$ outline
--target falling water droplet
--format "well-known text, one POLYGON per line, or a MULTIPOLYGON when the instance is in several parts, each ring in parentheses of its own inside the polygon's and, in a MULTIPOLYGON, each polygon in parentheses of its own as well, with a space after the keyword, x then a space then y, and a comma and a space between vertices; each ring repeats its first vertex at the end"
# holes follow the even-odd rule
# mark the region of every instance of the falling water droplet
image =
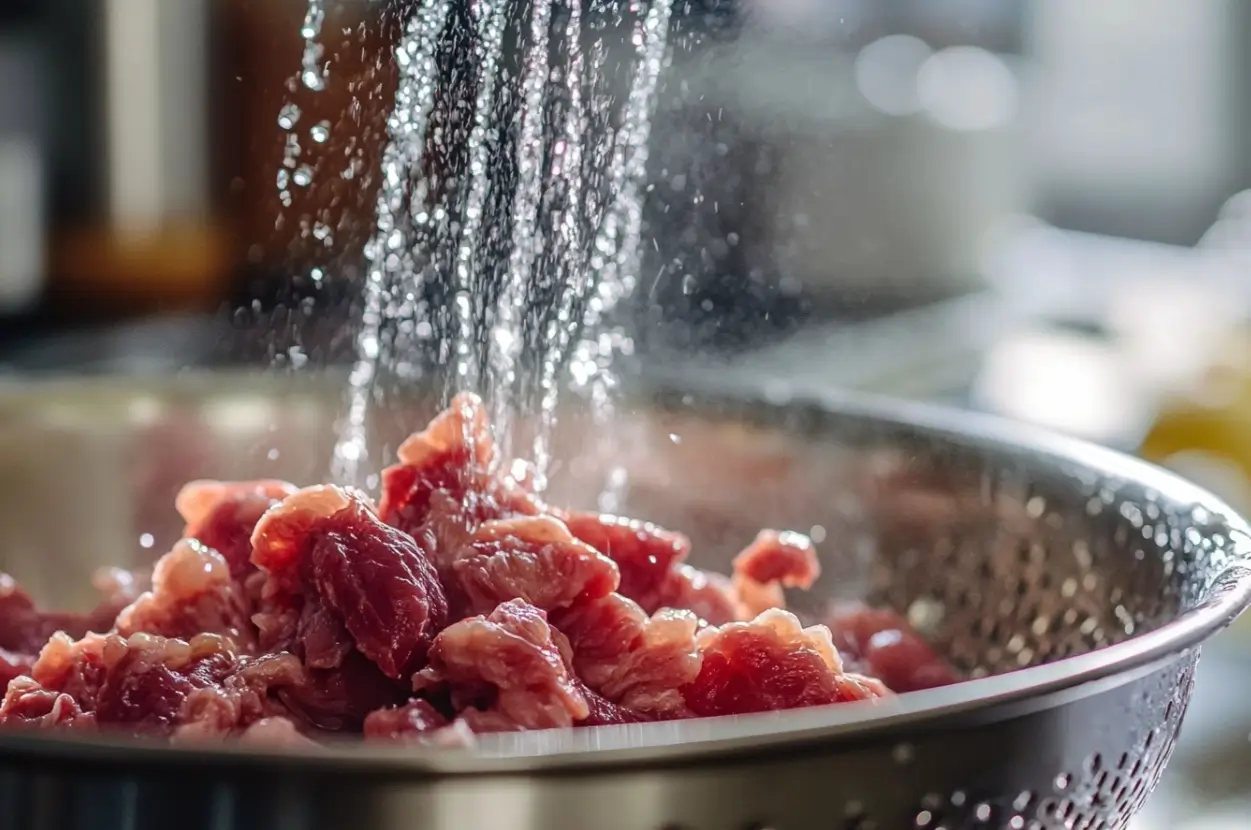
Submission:
POLYGON ((309 134, 312 140, 319 144, 325 143, 330 138, 330 121, 324 120, 310 128, 309 134))
POLYGON ((318 42, 325 17, 325 7, 324 0, 309 0, 305 19, 301 29, 301 34, 305 41, 302 61, 301 82, 309 89, 315 91, 324 90, 326 83, 326 72, 321 63, 325 48, 318 42))
POLYGON ((280 110, 278 118, 278 123, 281 128, 285 130, 292 130, 299 120, 301 115, 301 110, 299 106, 293 103, 286 103, 280 110))

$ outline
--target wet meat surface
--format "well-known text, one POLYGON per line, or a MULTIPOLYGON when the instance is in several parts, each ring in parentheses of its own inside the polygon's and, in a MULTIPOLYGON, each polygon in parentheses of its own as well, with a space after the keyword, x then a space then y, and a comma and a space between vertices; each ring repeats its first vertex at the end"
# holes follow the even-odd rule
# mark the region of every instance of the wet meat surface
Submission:
POLYGON ((299 488, 283 481, 189 482, 173 505, 185 521, 184 537, 147 572, 106 569, 94 577, 103 599, 90 614, 43 610, 10 576, 0 575, 0 727, 30 730, 122 730, 181 743, 228 738, 263 748, 313 749, 336 733, 354 733, 366 740, 439 747, 468 747, 482 733, 605 726, 861 702, 957 682, 959 677, 897 613, 861 605, 840 606, 815 623, 786 610, 786 592, 805 591, 821 576, 817 550, 803 534, 765 529, 735 558, 731 575, 704 571, 687 563, 693 545, 685 535, 641 520, 547 506, 519 466, 502 464, 481 401, 465 394, 398 449, 397 463, 384 472, 378 497, 334 485, 299 488))

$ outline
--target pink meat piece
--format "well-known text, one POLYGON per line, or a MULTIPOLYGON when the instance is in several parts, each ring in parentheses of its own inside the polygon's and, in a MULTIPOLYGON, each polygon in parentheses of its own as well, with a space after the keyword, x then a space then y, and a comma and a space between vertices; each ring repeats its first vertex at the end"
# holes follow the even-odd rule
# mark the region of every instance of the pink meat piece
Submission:
POLYGON ((288 718, 280 716, 265 717, 253 723, 242 731, 238 738, 240 743, 260 748, 305 750, 321 746, 302 733, 294 722, 288 718))
POLYGON ((54 729, 58 728, 85 730, 93 729, 95 725, 94 715, 86 712, 71 695, 44 688, 38 681, 25 675, 14 679, 10 682, 0 708, 0 726, 18 729, 54 729))
POLYGON ((203 480, 187 483, 178 493, 175 506, 185 522, 184 537, 195 539, 224 556, 234 579, 242 579, 254 569, 251 563, 251 538, 258 521, 269 508, 296 492, 297 487, 287 482, 272 480, 229 482, 203 480))
POLYGON ((169 736, 179 729, 220 735, 240 728, 274 711, 268 695, 275 686, 299 681, 299 664, 285 656, 268 656, 255 661, 239 657, 226 638, 205 634, 186 641, 143 634, 130 636, 89 634, 76 642, 62 633, 53 636, 32 668, 32 677, 13 681, 0 711, 0 724, 125 728, 130 731, 169 736))
POLYGON ((363 729, 364 736, 368 739, 393 741, 419 738, 448 725, 448 720, 425 699, 412 699, 403 704, 376 710, 365 718, 363 729))
POLYGON ((183 703, 180 712, 181 725, 172 736, 177 740, 188 741, 211 738, 234 733, 241 727, 247 732, 265 721, 286 721, 287 709, 278 699, 277 692, 286 689, 298 689, 308 681, 297 658, 287 652, 239 660, 234 671, 218 683, 191 692, 183 703))
POLYGON ((820 574, 820 567, 815 548, 809 537, 790 531, 763 530, 733 561, 733 584, 740 606, 739 614, 742 619, 750 619, 771 608, 784 608, 786 603, 782 588, 810 589, 820 574))
POLYGON ((502 731, 568 727, 588 716, 589 709, 544 612, 524 601, 513 600, 500 605, 489 615, 468 618, 452 625, 439 634, 431 650, 431 665, 414 679, 417 690, 468 687, 474 697, 486 695, 479 705, 460 713, 474 732, 502 731))
POLYGON ((234 578, 226 559, 217 551, 191 537, 179 542, 157 562, 152 575, 152 588, 139 596, 116 617, 116 631, 124 636, 142 632, 187 640, 204 633, 218 634, 231 640, 236 649, 244 653, 254 652, 256 647, 256 631, 250 619, 250 604, 241 586, 234 578))
POLYGON ((0 648, 0 689, 7 689, 9 682, 17 677, 29 676, 35 658, 31 655, 23 654, 6 650, 0 648))
POLYGON ((462 717, 450 722, 426 700, 415 698, 401 705, 389 707, 375 711, 366 718, 363 731, 365 739, 391 743, 398 742, 444 748, 471 748, 475 742, 473 729, 462 717))
POLYGON ((858 603, 850 603, 835 607, 826 618, 839 650, 852 661, 861 665, 865 672, 880 679, 895 692, 902 693, 950 685, 959 681, 959 676, 899 614, 889 609, 874 609, 858 603))
POLYGON ((698 640, 702 661, 698 676, 682 688, 682 694, 692 713, 698 716, 735 715, 879 698, 890 693, 879 681, 845 672, 825 626, 804 628, 794 614, 775 608, 749 622, 733 623, 701 633, 698 640))
POLYGON ((459 394, 447 410, 435 417, 424 431, 414 434, 402 444, 397 452, 399 463, 383 471, 379 514, 385 522, 417 537, 438 562, 453 556, 481 523, 497 519, 539 515, 545 509, 521 481, 499 474, 496 448, 487 421, 485 407, 477 395, 459 394))
POLYGON ((319 654, 329 647, 324 641, 335 620, 341 622, 353 645, 392 680, 407 678, 424 665, 430 643, 447 618, 447 602, 431 561, 411 536, 382 523, 362 498, 336 487, 312 487, 298 492, 268 512, 257 526, 252 539, 254 563, 267 574, 259 623, 265 640, 276 636, 279 641, 298 640, 298 651, 308 657, 311 642, 319 654))
POLYGON ((680 690, 682 686, 693 681, 699 674, 700 657, 694 641, 700 620, 691 612, 677 609, 664 609, 649 617, 636 602, 617 594, 611 594, 596 601, 582 604, 559 614, 555 621, 559 629, 568 637, 577 675, 593 690, 610 702, 626 708, 646 719, 668 719, 685 717, 689 714, 680 690))
POLYGON ((500 603, 520 599, 545 611, 550 611, 606 596, 618 586, 617 566, 594 548, 574 538, 564 524, 551 517, 541 516, 490 521, 482 524, 452 562, 450 575, 455 578, 459 594, 467 600, 469 613, 488 613, 500 603))

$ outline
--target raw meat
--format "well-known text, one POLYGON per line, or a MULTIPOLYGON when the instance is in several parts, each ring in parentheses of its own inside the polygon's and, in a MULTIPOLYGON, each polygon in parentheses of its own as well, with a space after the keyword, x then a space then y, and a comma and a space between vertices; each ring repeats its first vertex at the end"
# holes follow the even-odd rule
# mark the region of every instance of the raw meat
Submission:
MULTIPOLYGON (((447 604, 433 565, 412 537, 381 522, 362 497, 329 485, 301 490, 270 510, 256 527, 253 537, 253 562, 267 574, 261 614, 269 619, 283 618, 280 624, 262 625, 262 631, 285 646, 295 642, 314 659, 346 642, 336 627, 340 622, 350 637, 351 645, 371 660, 389 678, 399 681, 423 667, 430 642, 446 622, 447 604)), ((334 667, 344 654, 339 653, 316 665, 320 668, 334 667)))
POLYGON ((469 612, 488 613, 497 606, 514 599, 521 599, 544 610, 556 610, 609 595, 617 588, 619 579, 617 567, 594 548, 574 538, 564 524, 552 517, 540 516, 489 521, 481 525, 453 559, 451 567, 460 594, 467 599, 469 612))
POLYGON ((737 606, 731 585, 722 575, 706 573, 683 563, 692 548, 686 536, 647 523, 606 514, 565 511, 559 513, 573 535, 602 552, 616 563, 621 574, 619 593, 633 600, 649 614, 664 608, 689 609, 709 623, 718 625, 735 620, 737 606))
POLYGON ((814 545, 802 534, 765 529, 734 559, 732 576, 700 570, 687 562, 692 542, 682 534, 633 519, 549 507, 534 492, 539 477, 522 463, 502 464, 480 399, 462 394, 423 431, 403 442, 396 465, 384 471, 379 508, 363 493, 331 485, 303 488, 279 481, 191 482, 176 497, 185 535, 150 571, 101 570, 94 579, 103 599, 89 615, 43 611, 8 575, 0 578, 0 726, 25 729, 116 730, 190 743, 228 738, 266 749, 305 750, 336 732, 426 747, 471 747, 479 733, 618 725, 867 701, 955 682, 959 677, 900 616, 889 610, 844 605, 810 627, 786 609, 784 590, 807 591, 821 573, 814 545))
POLYGON ((270 689, 300 682, 300 665, 288 655, 269 655, 254 660, 236 655, 227 639, 206 633, 187 641, 143 634, 129 636, 89 634, 76 642, 60 632, 51 638, 32 668, 31 676, 12 681, 0 710, 0 724, 19 726, 67 726, 81 729, 121 725, 134 732, 170 735, 225 735, 273 713, 270 689))
POLYGON ((254 568, 251 562, 251 538, 257 522, 270 507, 296 492, 296 486, 282 481, 262 480, 251 482, 236 482, 197 481, 186 484, 178 494, 175 505, 186 524, 183 537, 194 539, 215 550, 226 560, 234 579, 244 579, 254 568))
POLYGON ((256 651, 255 634, 250 619, 250 605, 240 584, 235 581, 226 559, 214 549, 206 547, 193 537, 179 542, 157 562, 153 572, 151 590, 144 592, 118 614, 114 629, 123 636, 145 633, 189 640, 201 633, 218 634, 231 640, 237 650, 247 653, 256 651))
POLYGON ((951 685, 959 679, 954 671, 904 619, 890 609, 872 609, 857 602, 833 608, 827 619, 838 648, 866 672, 880 679, 891 689, 901 693, 951 685))
POLYGON ((587 603, 557 617, 557 627, 568 635, 577 675, 593 690, 610 702, 648 719, 685 717, 688 713, 680 688, 698 676, 701 656, 695 642, 699 620, 691 611, 667 608, 649 617, 638 604, 619 594, 612 594, 595 602, 587 603))
POLYGON ((590 710, 543 611, 522 600, 512 600, 499 605, 490 615, 467 618, 448 627, 436 639, 431 652, 431 665, 416 677, 415 691, 447 685, 462 693, 462 699, 474 701, 460 713, 475 732, 566 727, 586 718, 590 710))
POLYGON ((813 544, 808 537, 798 533, 762 530, 751 545, 738 555, 733 562, 733 588, 738 597, 740 618, 749 619, 771 608, 785 608, 784 588, 810 589, 820 574, 820 567, 813 544))
POLYGON ((698 676, 681 690, 687 704, 697 716, 735 715, 879 698, 890 692, 878 681, 845 672, 832 642, 829 630, 821 625, 804 628, 796 616, 780 609, 772 609, 761 614, 752 622, 734 623, 702 633, 698 642, 703 661, 698 676))

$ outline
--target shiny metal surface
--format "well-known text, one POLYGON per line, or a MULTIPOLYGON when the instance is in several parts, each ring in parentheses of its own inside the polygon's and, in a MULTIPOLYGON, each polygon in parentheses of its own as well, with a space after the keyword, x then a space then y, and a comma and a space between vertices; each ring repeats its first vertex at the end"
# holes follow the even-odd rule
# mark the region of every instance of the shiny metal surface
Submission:
MULTIPOLYGON (((629 484, 621 509, 692 533, 697 564, 720 566, 763 525, 823 532, 825 573, 809 603, 837 595, 862 595, 906 610, 959 665, 982 678, 875 707, 852 705, 750 718, 500 736, 473 752, 347 746, 307 755, 167 748, 136 743, 0 736, 0 813, 5 827, 60 828, 396 828, 691 830, 989 827, 1001 828, 1119 827, 1142 804, 1168 759, 1189 698, 1200 642, 1229 624, 1251 597, 1249 529, 1217 500, 1166 473, 1107 451, 962 414, 856 400, 762 400, 726 390, 640 395, 613 430, 611 446, 573 412, 564 419, 552 498, 588 506, 613 465, 627 470, 629 484)), ((94 566, 155 558, 179 532, 171 496, 187 478, 277 476, 308 484, 325 476, 340 388, 337 378, 202 373, 169 380, 76 380, 0 385, 0 562, 46 601, 73 606, 90 602, 87 578, 94 566)), ((375 419, 377 444, 391 447, 433 411, 416 395, 375 419)))

